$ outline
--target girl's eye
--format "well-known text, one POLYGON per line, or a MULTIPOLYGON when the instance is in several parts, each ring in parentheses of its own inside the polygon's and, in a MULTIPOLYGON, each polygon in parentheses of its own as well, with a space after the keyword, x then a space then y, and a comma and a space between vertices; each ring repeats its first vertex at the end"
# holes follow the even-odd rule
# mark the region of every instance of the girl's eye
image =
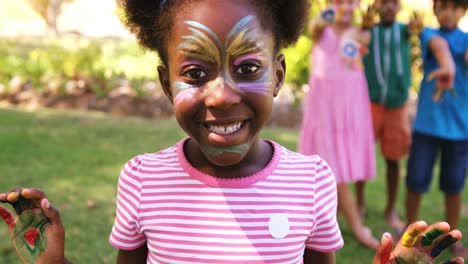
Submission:
POLYGON ((207 76, 206 72, 200 69, 191 69, 187 71, 183 74, 183 75, 192 79, 199 79, 203 78, 207 76))
POLYGON ((236 73, 241 74, 245 74, 247 75, 255 73, 259 70, 259 67, 253 64, 243 64, 237 68, 236 73))

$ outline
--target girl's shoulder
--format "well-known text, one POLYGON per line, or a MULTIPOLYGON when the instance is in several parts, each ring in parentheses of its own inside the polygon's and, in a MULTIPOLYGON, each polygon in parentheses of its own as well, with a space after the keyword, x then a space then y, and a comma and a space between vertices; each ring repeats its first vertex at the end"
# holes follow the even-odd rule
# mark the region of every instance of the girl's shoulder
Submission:
POLYGON ((177 151, 179 147, 184 142, 180 141, 175 145, 159 151, 151 153, 146 153, 135 156, 126 163, 122 170, 122 174, 129 174, 132 178, 136 178, 143 179, 145 174, 152 174, 157 170, 154 168, 171 167, 180 168, 180 165, 177 151))
POLYGON ((302 165, 314 168, 319 170, 328 169, 329 169, 329 167, 327 163, 323 158, 316 154, 314 155, 307 155, 294 151, 290 150, 285 147, 280 145, 281 144, 275 143, 278 145, 282 152, 281 157, 281 163, 286 163, 291 164, 302 165))

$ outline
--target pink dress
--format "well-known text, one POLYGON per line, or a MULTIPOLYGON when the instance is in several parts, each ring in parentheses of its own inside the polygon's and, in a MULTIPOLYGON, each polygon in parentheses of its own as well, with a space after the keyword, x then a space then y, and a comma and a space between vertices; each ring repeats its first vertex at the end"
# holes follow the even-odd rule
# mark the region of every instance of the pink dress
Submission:
POLYGON ((304 100, 304 111, 302 127, 299 142, 299 152, 307 155, 318 154, 330 165, 336 176, 337 183, 351 183, 356 181, 373 179, 375 175, 375 162, 374 143, 369 99, 366 79, 361 64, 361 59, 357 48, 353 48, 352 40, 347 40, 335 34, 332 28, 328 27, 323 31, 321 40, 315 44, 311 59, 312 71, 309 81, 309 91, 304 100))

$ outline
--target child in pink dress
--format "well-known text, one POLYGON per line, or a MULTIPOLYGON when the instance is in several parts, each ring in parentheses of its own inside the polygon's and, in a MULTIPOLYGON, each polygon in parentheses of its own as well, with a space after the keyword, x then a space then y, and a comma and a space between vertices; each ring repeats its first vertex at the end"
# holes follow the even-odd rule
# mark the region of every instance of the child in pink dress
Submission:
POLYGON ((356 204, 349 189, 347 184, 373 179, 375 175, 375 157, 370 108, 368 97, 367 83, 361 63, 360 50, 360 42, 365 42, 369 31, 357 29, 351 25, 354 10, 357 6, 357 1, 337 0, 334 8, 322 13, 321 17, 312 24, 311 32, 315 42, 311 58, 312 70, 309 82, 310 89, 304 100, 304 111, 303 122, 299 144, 299 152, 307 155, 318 154, 328 162, 335 174, 338 185, 338 200, 339 208, 344 214, 351 227, 354 234, 359 241, 366 246, 375 249, 378 243, 361 221, 356 204), (324 13, 336 13, 332 23, 326 23, 324 13))

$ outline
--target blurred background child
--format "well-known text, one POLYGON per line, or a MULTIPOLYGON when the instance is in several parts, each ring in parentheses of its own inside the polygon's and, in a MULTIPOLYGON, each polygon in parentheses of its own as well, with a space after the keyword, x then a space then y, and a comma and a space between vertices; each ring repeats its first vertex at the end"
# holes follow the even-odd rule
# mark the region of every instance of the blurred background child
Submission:
MULTIPOLYGON (((431 183, 433 168, 439 153, 440 155, 440 169, 439 188, 445 195, 445 214, 446 220, 452 228, 458 228, 461 210, 461 195, 465 184, 468 162, 468 95, 467 72, 468 34, 457 27, 458 22, 464 15, 468 6, 468 0, 435 0, 433 8, 434 13, 440 25, 439 28, 423 30, 420 36, 424 74, 419 93, 418 109, 415 121, 408 164, 406 182, 407 186, 406 207, 406 215, 409 223, 418 218, 418 213, 423 193, 427 192, 431 183), (444 92, 447 88, 452 92, 444 92)), ((452 248, 455 254, 467 256, 467 252, 459 242, 452 248)))
POLYGON ((352 23, 354 13, 360 1, 354 0, 335 0, 333 8, 325 11, 311 23, 310 33, 314 41, 314 46, 311 56, 312 70, 309 79, 310 90, 304 99, 304 113, 298 148, 299 152, 309 155, 318 154, 326 160, 335 173, 338 186, 338 208, 344 215, 358 241, 371 249, 376 249, 378 242, 372 235, 370 229, 364 226, 359 215, 356 202, 347 184, 375 178, 375 158, 369 99, 366 81, 359 52, 362 44, 368 42, 369 32, 354 27, 352 23))
MULTIPOLYGON (((371 40, 368 47, 368 53, 363 59, 371 103, 372 120, 375 139, 380 143, 380 149, 385 160, 387 191, 387 200, 384 215, 388 223, 400 234, 404 226, 397 213, 395 207, 397 199, 400 170, 399 161, 407 155, 410 143, 410 123, 407 108, 408 91, 411 84, 411 70, 410 35, 417 32, 420 24, 418 19, 412 20, 408 26, 396 21, 396 16, 401 7, 400 0, 378 0, 374 3, 380 22, 371 29, 371 40)), ((366 210, 364 190, 365 182, 357 182, 357 195, 358 209, 363 217, 366 210)))

